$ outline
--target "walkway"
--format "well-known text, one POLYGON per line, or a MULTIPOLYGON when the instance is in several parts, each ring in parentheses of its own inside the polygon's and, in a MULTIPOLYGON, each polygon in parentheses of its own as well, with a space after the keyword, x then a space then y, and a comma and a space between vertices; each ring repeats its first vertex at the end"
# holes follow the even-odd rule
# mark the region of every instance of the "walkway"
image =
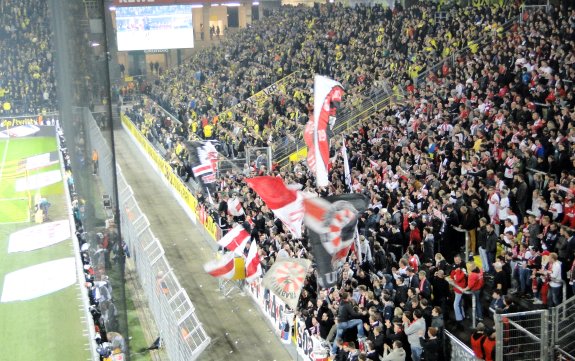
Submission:
POLYGON ((153 233, 159 238, 165 250, 167 258, 181 284, 188 293, 196 309, 196 313, 213 342, 199 359, 218 361, 232 359, 236 361, 285 361, 293 359, 278 338, 273 333, 265 318, 257 309, 250 296, 236 293, 231 299, 224 299, 218 289, 218 281, 203 271, 203 264, 213 257, 213 251, 198 229, 186 215, 162 181, 123 130, 115 132, 116 156, 128 183, 132 187, 141 208, 150 221, 153 233))

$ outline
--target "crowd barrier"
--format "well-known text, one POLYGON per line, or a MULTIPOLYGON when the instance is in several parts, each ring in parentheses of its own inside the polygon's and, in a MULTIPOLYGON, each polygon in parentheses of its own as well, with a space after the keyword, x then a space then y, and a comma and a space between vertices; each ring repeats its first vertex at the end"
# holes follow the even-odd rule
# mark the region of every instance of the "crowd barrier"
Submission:
MULTIPOLYGON (((133 260, 139 280, 168 355, 171 361, 188 361, 197 359, 209 345, 211 340, 204 330, 195 313, 195 309, 187 293, 181 286, 165 256, 163 247, 151 230, 149 221, 139 207, 132 190, 125 180, 119 167, 113 164, 113 156, 108 144, 97 127, 95 120, 88 109, 83 109, 83 118, 89 137, 88 141, 91 149, 96 149, 99 155, 100 169, 99 175, 103 186, 110 195, 115 194, 114 179, 117 178, 117 191, 119 202, 119 219, 121 226, 122 238, 129 247, 125 254, 133 260), (110 173, 116 170, 116 177, 110 173)), ((168 172, 168 167, 163 169, 168 172)))

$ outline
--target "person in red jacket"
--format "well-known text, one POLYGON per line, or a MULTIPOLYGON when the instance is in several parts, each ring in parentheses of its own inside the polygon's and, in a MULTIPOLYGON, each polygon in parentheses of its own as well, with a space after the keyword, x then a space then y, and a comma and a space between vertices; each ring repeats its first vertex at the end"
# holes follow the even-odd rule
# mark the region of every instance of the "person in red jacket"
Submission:
POLYGON ((496 332, 494 329, 490 329, 485 332, 486 336, 483 341, 482 346, 483 353, 485 361, 494 361, 495 359, 495 352, 496 342, 495 338, 496 336, 496 332))
POLYGON ((572 198, 567 198, 567 200, 564 206, 564 213, 563 218, 561 222, 561 224, 567 226, 571 228, 575 228, 575 206, 572 198))
POLYGON ((484 333, 485 329, 485 325, 481 322, 477 324, 476 331, 471 334, 470 342, 471 348, 478 359, 484 359, 484 355, 483 346, 484 340, 488 337, 484 333))
POLYGON ((462 296, 463 292, 466 287, 467 283, 467 277, 465 268, 461 267, 456 267, 451 271, 450 276, 453 283, 454 299, 454 307, 455 317, 458 327, 462 324, 458 321, 462 321, 465 317, 465 313, 464 308, 462 302, 462 296))
POLYGON ((421 244, 422 240, 421 233, 418 227, 416 222, 411 222, 409 225, 409 245, 407 246, 413 247, 413 248, 418 255, 422 254, 421 253, 421 244))
POLYGON ((478 321, 482 321, 483 319, 481 299, 481 294, 484 284, 483 272, 473 261, 469 261, 467 265, 469 274, 467 282, 466 290, 471 291, 476 302, 476 317, 478 321))

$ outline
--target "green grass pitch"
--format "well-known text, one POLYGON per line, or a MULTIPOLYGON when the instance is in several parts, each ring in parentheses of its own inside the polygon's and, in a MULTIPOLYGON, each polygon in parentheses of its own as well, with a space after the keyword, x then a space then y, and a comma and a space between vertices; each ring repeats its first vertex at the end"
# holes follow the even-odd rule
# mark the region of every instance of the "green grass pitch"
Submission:
MULTIPOLYGON (((0 303, 0 346, 6 359, 24 361, 86 361, 91 359, 86 323, 81 322, 84 314, 79 285, 74 285, 65 289, 27 301, 0 303)), ((27 137, 0 140, 0 168, 2 172, 0 179, 0 292, 3 288, 4 276, 8 273, 30 266, 75 255, 71 239, 52 246, 32 251, 8 254, 8 240, 11 233, 35 225, 32 220, 28 222, 28 192, 15 192, 16 178, 20 177, 22 172, 18 162, 28 157, 58 150, 56 139, 48 137, 27 137)), ((47 198, 52 204, 49 214, 51 220, 62 220, 68 217, 63 181, 40 189, 42 196, 47 198)), ((58 164, 30 172, 34 174, 60 168, 58 164)), ((33 201, 36 190, 32 190, 31 195, 33 201)))

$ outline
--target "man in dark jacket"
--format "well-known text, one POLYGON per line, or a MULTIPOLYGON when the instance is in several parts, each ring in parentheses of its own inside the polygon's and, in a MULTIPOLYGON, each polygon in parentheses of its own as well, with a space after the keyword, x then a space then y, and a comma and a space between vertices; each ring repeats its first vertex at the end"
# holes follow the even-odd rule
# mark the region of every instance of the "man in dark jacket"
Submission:
POLYGON ((393 345, 394 341, 400 341, 402 345, 408 345, 404 349, 406 354, 405 361, 412 361, 411 354, 411 349, 409 346, 408 338, 404 331, 404 325, 399 322, 394 322, 393 329, 389 329, 386 331, 387 339, 388 343, 385 343, 389 346, 393 345))
POLYGON ((423 338, 425 337, 420 337, 420 343, 423 349, 423 354, 426 361, 437 361, 443 359, 442 355, 443 349, 440 341, 437 336, 438 334, 438 329, 434 327, 429 327, 428 332, 427 330, 428 339, 423 338))
POLYGON ((486 273, 490 270, 489 261, 487 253, 487 219, 483 216, 479 221, 479 226, 477 229, 476 233, 478 252, 480 256, 482 263, 483 271, 486 273))
POLYGON ((495 233, 493 224, 487 224, 486 229, 487 233, 486 238, 486 246, 489 269, 488 272, 492 273, 492 266, 491 266, 495 259, 495 255, 497 250, 497 243, 498 239, 495 233))
POLYGON ((368 313, 365 310, 363 314, 357 313, 353 308, 351 295, 347 292, 341 292, 341 300, 338 311, 338 315, 336 327, 336 336, 332 346, 332 354, 335 355, 337 351, 337 343, 341 338, 345 330, 356 327, 359 339, 365 338, 365 333, 363 325, 362 316, 368 313))
POLYGON ((443 270, 438 270, 434 275, 432 280, 433 292, 433 305, 441 307, 442 313, 446 321, 449 314, 449 308, 450 288, 449 283, 445 279, 445 275, 443 270))
POLYGON ((515 174, 515 180, 514 184, 515 186, 512 190, 515 196, 515 200, 517 208, 522 218, 526 216, 526 207, 528 194, 528 186, 524 179, 524 174, 515 174))

